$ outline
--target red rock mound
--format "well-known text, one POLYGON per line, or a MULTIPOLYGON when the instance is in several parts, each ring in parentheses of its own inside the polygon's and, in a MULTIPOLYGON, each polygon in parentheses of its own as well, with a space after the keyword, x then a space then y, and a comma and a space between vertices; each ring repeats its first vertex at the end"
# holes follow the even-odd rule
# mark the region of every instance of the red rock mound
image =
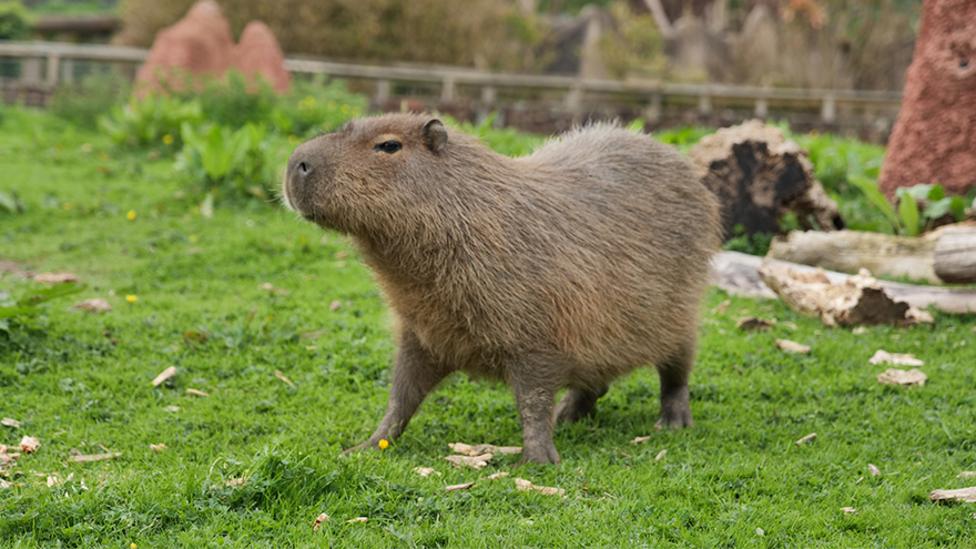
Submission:
POLYGON ((899 187, 938 182, 951 192, 962 193, 976 186, 976 0, 925 0, 921 25, 914 52, 913 61, 908 71, 902 107, 890 141, 880 180, 881 189, 890 195, 899 187))
POLYGON ((233 67, 240 72, 250 81, 261 79, 265 80, 276 92, 285 93, 290 87, 290 76, 284 67, 284 55, 279 44, 270 28, 261 21, 251 21, 245 28, 233 56, 233 67))
POLYGON ((153 92, 198 88, 209 79, 221 78, 230 70, 240 70, 251 82, 263 77, 278 93, 284 93, 289 88, 290 78, 284 67, 284 55, 271 30, 262 22, 250 22, 242 34, 240 44, 235 46, 229 23, 214 0, 203 0, 196 3, 182 19, 158 33, 145 63, 138 72, 136 78, 136 94, 141 97, 153 92))

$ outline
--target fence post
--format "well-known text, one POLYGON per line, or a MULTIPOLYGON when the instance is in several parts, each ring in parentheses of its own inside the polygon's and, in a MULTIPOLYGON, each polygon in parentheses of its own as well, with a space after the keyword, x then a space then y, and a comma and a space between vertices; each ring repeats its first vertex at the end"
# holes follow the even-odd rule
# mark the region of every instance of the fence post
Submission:
POLYGON ((647 121, 652 124, 658 123, 661 119, 663 113, 662 112, 663 99, 661 93, 654 93, 651 97, 650 102, 645 109, 644 116, 647 121))
POLYGON ((45 83, 52 89, 56 87, 58 83, 60 75, 60 56, 55 53, 48 53, 46 60, 46 76, 45 83))
POLYGON ((574 113, 578 113, 581 109, 582 105, 582 99, 583 91, 580 85, 576 84, 569 89, 564 100, 564 104, 566 109, 574 113))
POLYGON ((41 59, 32 57, 23 59, 21 66, 20 80, 25 83, 30 84, 39 84, 42 80, 42 74, 41 59))
POLYGON ((496 102, 497 98, 497 91, 495 87, 491 86, 484 86, 481 90, 481 101, 484 105, 488 106, 492 105, 496 102))
POLYGON ((445 76, 442 82, 441 94, 440 101, 446 103, 450 103, 454 101, 456 93, 456 86, 455 79, 451 76, 445 76))
POLYGON ((821 110, 821 118, 824 123, 833 123, 836 119, 836 101, 833 95, 828 94, 823 99, 821 110))
POLYGON ((381 107, 389 101, 391 94, 391 84, 389 80, 379 80, 376 82, 375 95, 375 102, 381 107))
POLYGON ((61 64, 61 79, 64 83, 69 84, 74 83, 75 77, 75 63, 73 59, 68 58, 63 60, 61 64))
POLYGON ((759 97, 756 101, 754 111, 754 115, 759 118, 766 118, 768 115, 768 100, 764 97, 759 97))
POLYGON ((712 110, 712 102, 711 98, 708 94, 704 93, 698 97, 698 110, 699 114, 703 115, 707 115, 711 114, 712 110))

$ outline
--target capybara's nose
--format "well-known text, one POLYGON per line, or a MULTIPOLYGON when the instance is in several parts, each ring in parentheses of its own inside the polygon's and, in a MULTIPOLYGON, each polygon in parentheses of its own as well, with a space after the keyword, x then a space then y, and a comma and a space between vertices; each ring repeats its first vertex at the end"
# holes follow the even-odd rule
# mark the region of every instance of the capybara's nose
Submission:
POLYGON ((313 171, 313 167, 309 158, 297 151, 296 151, 289 160, 288 169, 289 178, 300 180, 303 180, 309 177, 313 171))

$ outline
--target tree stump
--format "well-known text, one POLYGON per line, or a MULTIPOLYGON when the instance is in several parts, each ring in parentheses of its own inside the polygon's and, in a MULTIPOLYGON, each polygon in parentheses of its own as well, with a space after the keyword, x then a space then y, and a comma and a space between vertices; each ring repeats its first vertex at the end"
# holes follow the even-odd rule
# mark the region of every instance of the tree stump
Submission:
POLYGON ((891 197, 897 188, 923 183, 940 183, 950 192, 963 193, 976 186, 976 2, 969 0, 925 0, 920 28, 911 65, 908 70, 902 106, 890 140, 880 179, 881 189, 891 197))
POLYGON ((784 232, 780 223, 786 212, 794 212, 801 226, 806 229, 832 230, 844 227, 836 205, 826 194, 822 186, 814 177, 812 164, 797 144, 786 139, 780 130, 754 119, 738 126, 723 129, 703 139, 690 151, 690 155, 699 168, 704 184, 718 197, 721 204, 725 239, 730 238, 741 232, 747 234, 765 233, 780 234, 784 232))

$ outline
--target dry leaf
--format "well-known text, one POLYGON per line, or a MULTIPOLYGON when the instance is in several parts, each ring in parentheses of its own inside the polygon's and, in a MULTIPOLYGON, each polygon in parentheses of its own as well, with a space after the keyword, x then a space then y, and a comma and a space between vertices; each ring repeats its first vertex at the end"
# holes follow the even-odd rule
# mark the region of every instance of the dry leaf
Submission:
POLYGON ((797 354, 808 354, 811 349, 808 345, 801 344, 794 341, 783 339, 776 339, 776 346, 785 352, 797 354))
POLYGON ((496 480, 507 477, 509 476, 509 472, 505 471, 498 471, 486 477, 487 480, 496 480))
POLYGON ((293 389, 296 385, 286 376, 279 370, 274 370, 274 376, 281 381, 293 389))
POLYGON ((522 447, 497 446, 489 444, 484 444, 470 445, 462 442, 448 443, 449 448, 455 453, 470 456, 476 456, 487 453, 509 455, 521 453, 522 447))
POLYGON ((881 474, 880 469, 876 466, 873 464, 869 463, 867 467, 869 471, 872 476, 880 476, 881 474))
POLYGON ((799 446, 810 442, 816 439, 817 435, 815 432, 807 435, 795 441, 795 444, 799 446))
POLYGON ((663 449, 655 456, 654 460, 657 461, 661 461, 667 454, 667 449, 663 449))
POLYGON ((746 317, 739 320, 737 324, 737 329, 744 331, 764 331, 770 328, 775 324, 775 320, 768 320, 755 317, 746 317))
POLYGON ((976 486, 958 489, 935 490, 929 494, 930 500, 938 502, 941 501, 954 501, 972 503, 976 503, 976 486))
POLYGON ((95 313, 101 313, 111 311, 112 307, 105 299, 95 298, 82 301, 74 305, 74 308, 88 312, 95 313))
POLYGON ((160 453, 164 451, 168 448, 166 444, 164 443, 157 443, 153 444, 148 445, 152 451, 158 453, 160 453))
POLYGON ((335 311, 341 308, 343 303, 339 300, 335 300, 330 303, 330 307, 329 307, 331 311, 335 311))
POLYGON ((921 371, 917 369, 913 369, 909 371, 891 368, 877 375, 877 381, 882 384, 891 385, 924 385, 928 377, 921 371))
POLYGON ((889 353, 883 350, 879 350, 869 359, 869 363, 873 365, 884 364, 890 364, 900 366, 923 366, 924 362, 910 354, 889 353))
POLYGON ((357 523, 364 523, 368 522, 368 518, 366 517, 356 517, 346 521, 346 523, 350 524, 357 523))
POLYGON ((652 438, 651 436, 638 436, 631 440, 631 444, 638 445, 636 444, 641 444, 646 442, 652 438))
POLYGON ((78 278, 76 274, 65 272, 57 272, 55 273, 40 273, 34 276, 33 280, 40 283, 53 284, 73 283, 78 281, 78 278))
POLYGON ((535 485, 529 481, 521 478, 515 478, 514 481, 517 489, 523 491, 534 491, 546 495, 550 495, 565 496, 565 490, 561 488, 542 486, 535 485))
POLYGON ((211 396, 206 392, 193 388, 187 388, 185 391, 187 395, 205 398, 211 396))
POLYGON ((469 467, 477 469, 484 468, 493 457, 492 453, 488 453, 476 456, 453 455, 443 458, 456 467, 469 467))
POLYGON ((848 514, 853 514, 857 512, 857 509, 853 507, 843 507, 840 509, 843 513, 848 514))
POLYGON ((420 476, 425 478, 435 474, 440 474, 436 470, 430 467, 414 467, 413 471, 420 476))
POLYGON ((322 524, 330 519, 330 518, 326 513, 322 513, 317 516, 313 522, 312 528, 313 532, 317 532, 320 528, 322 524))
POLYGON ((449 492, 454 491, 466 490, 474 486, 475 482, 469 482, 465 483, 457 484, 453 485, 445 486, 445 491, 449 492))
POLYGON ((76 463, 87 463, 111 460, 122 456, 122 454, 118 452, 106 452, 108 453, 96 454, 79 454, 70 456, 69 461, 76 463))
POLYGON ((21 423, 19 421, 12 418, 8 418, 4 417, 6 418, 0 419, 0 425, 16 429, 21 427, 21 423))
POLYGON ((153 387, 157 387, 173 377, 177 374, 177 368, 174 366, 170 366, 165 369, 156 376, 152 381, 153 387))
POLYGON ((958 478, 963 479, 976 478, 976 471, 961 471, 957 476, 958 478))
POLYGON ((23 436, 19 444, 20 448, 23 453, 29 454, 37 451, 40 446, 40 442, 37 438, 29 436, 23 436))

